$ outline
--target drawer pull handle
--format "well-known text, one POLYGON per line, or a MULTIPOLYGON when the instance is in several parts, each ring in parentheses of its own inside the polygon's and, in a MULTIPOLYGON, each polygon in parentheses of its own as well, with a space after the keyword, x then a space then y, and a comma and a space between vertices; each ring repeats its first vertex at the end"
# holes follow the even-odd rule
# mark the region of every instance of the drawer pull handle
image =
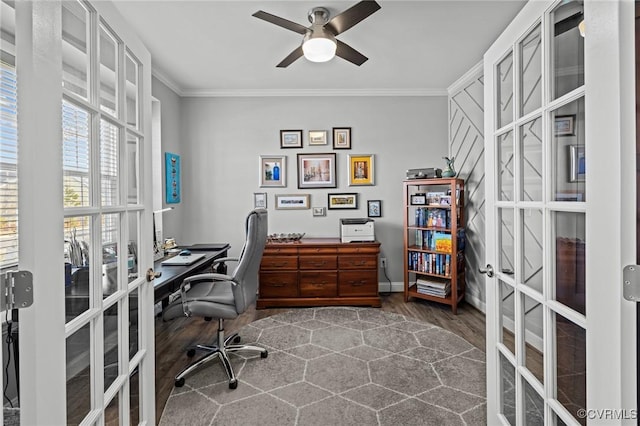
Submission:
POLYGON ((366 282, 362 280, 358 280, 360 281, 349 281, 349 283, 353 286, 361 286, 365 284, 366 282))
POLYGON ((324 285, 328 282, 327 281, 315 282, 317 281, 312 281, 311 284, 314 285, 324 285))
POLYGON ((367 264, 367 261, 363 260, 362 260, 358 262, 353 261, 352 264, 354 266, 363 266, 367 264))
POLYGON ((283 262, 277 263, 273 262, 271 265, 271 266, 276 267, 282 267, 287 265, 287 262, 283 262))
POLYGON ((284 287, 288 284, 284 283, 279 283, 275 284, 272 284, 272 287, 284 287))
POLYGON ((321 261, 321 262, 312 263, 313 266, 320 267, 325 265, 326 263, 325 261, 321 261))

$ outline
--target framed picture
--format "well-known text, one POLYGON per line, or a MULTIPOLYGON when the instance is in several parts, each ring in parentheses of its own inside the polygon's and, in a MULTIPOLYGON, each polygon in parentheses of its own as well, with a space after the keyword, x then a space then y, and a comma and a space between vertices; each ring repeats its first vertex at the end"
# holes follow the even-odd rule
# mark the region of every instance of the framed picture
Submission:
POLYGON ((280 130, 280 144, 281 148, 302 148, 302 130, 280 130))
POLYGON ((326 211, 324 207, 313 207, 312 210, 313 216, 316 217, 321 217, 326 215, 326 211))
POLYGON ((309 131, 309 145, 327 145, 327 131, 319 130, 311 130, 313 131, 309 131))
POLYGON ((329 193, 328 196, 328 209, 357 209, 357 193, 329 193))
POLYGON ((254 193, 254 208, 267 208, 267 193, 254 193))
POLYGON ((585 179, 586 168, 585 159, 585 149, 584 145, 570 145, 569 148, 570 167, 569 174, 569 182, 583 182, 585 179))
POLYGON ((286 156, 281 156, 265 155, 259 157, 259 187, 286 187, 286 156))
POLYGON ((348 166, 349 186, 368 185, 374 185, 374 154, 366 154, 364 155, 348 155, 348 166))
POLYGON ((575 134, 574 121, 575 123, 575 115, 565 115, 561 116, 556 116, 554 123, 554 132, 555 136, 574 136, 575 134))
POLYGON ((181 196, 180 179, 181 172, 180 163, 180 156, 176 154, 165 152, 165 176, 166 198, 166 204, 180 203, 181 196))
POLYGON ((275 197, 276 209, 281 210, 287 210, 310 209, 310 194, 286 195, 282 195, 276 194, 275 197))
POLYGON ((333 149, 351 149, 351 127, 343 127, 341 128, 333 128, 333 149))
POLYGON ((323 154, 297 154, 298 166, 298 188, 336 188, 336 153, 325 153, 323 154))
POLYGON ((367 201, 368 213, 368 217, 380 217, 382 216, 381 211, 381 200, 369 200, 367 201))
POLYGON ((426 194, 422 193, 417 193, 410 196, 410 204, 413 205, 426 205, 427 201, 426 194))

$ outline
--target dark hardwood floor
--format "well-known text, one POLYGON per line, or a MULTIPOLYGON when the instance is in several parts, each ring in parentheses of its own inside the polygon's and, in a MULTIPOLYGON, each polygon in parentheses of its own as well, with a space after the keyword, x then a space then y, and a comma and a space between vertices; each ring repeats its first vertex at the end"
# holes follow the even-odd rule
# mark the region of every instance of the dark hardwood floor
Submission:
MULTIPOLYGON (((161 318, 156 318, 156 422, 159 422, 164 407, 174 385, 174 376, 192 360, 186 356, 187 349, 198 343, 211 343, 215 337, 217 321, 206 322, 199 318, 187 318, 174 320, 170 322, 163 322, 161 318)), ((459 335, 481 350, 485 351, 485 318, 483 313, 466 303, 462 303, 458 308, 458 314, 454 316, 448 306, 422 300, 412 299, 405 304, 402 292, 382 296, 382 310, 400 314, 434 324, 459 335)), ((236 319, 225 321, 226 334, 235 332, 253 321, 296 308, 260 309, 252 308, 236 319)))

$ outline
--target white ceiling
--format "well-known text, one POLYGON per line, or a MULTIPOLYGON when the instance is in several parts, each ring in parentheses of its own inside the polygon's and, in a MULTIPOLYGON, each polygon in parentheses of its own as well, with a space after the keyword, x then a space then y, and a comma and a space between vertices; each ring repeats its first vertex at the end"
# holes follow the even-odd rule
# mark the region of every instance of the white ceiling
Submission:
POLYGON ((308 27, 307 11, 316 6, 328 7, 332 16, 354 5, 357 1, 316 0, 312 1, 285 1, 153 0, 135 1, 115 1, 116 7, 136 31, 151 53, 155 75, 181 95, 188 96, 218 95, 319 94, 443 94, 448 87, 482 59, 482 55, 524 5, 524 0, 471 0, 419 1, 379 0, 382 9, 337 37, 369 58, 360 68, 338 57, 326 63, 311 63, 302 57, 287 68, 275 68, 277 64, 300 44, 302 37, 298 34, 251 16, 260 9, 308 27))

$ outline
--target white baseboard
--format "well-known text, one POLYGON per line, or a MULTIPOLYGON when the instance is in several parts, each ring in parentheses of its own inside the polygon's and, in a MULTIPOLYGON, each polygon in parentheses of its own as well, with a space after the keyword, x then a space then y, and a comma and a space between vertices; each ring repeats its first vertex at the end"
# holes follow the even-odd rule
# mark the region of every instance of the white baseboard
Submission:
POLYGON ((467 302, 486 315, 486 305, 484 301, 483 301, 475 295, 466 292, 465 297, 465 301, 467 302))
POLYGON ((390 287, 389 281, 385 281, 383 282, 379 282, 379 293, 398 292, 404 292, 404 282, 391 282, 391 290, 390 287))

